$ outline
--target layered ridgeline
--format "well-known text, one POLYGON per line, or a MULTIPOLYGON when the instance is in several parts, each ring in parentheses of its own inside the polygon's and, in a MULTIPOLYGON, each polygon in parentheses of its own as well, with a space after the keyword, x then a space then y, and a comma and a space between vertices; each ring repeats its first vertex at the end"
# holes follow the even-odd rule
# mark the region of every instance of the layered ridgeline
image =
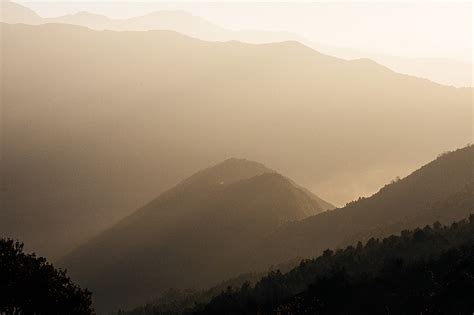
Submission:
POLYGON ((472 139, 472 89, 457 89, 398 74, 368 60, 346 61, 324 55, 295 42, 255 45, 234 42, 220 43, 205 42, 166 31, 134 32, 93 31, 82 27, 54 24, 35 26, 2 24, 2 114, 1 213, 0 228, 6 235, 19 238, 40 254, 58 256, 84 239, 104 229, 192 172, 231 156, 243 156, 270 165, 331 201, 342 204, 359 196, 370 194, 397 175, 404 175, 440 152, 464 145, 472 139))
POLYGON ((257 163, 245 160, 229 159, 222 163, 198 173, 166 192, 113 227, 71 253, 60 262, 69 270, 72 277, 93 291, 97 309, 101 311, 126 307, 143 302, 167 288, 202 288, 251 269, 246 255, 255 242, 267 236, 277 228, 289 221, 299 220, 326 210, 332 206, 278 174, 257 163))
POLYGON ((200 17, 184 11, 160 11, 152 12, 142 16, 124 19, 113 19, 106 16, 88 12, 80 12, 52 18, 42 18, 31 10, 17 3, 6 0, 0 3, 0 22, 36 25, 48 23, 60 23, 77 25, 99 30, 132 31, 165 30, 175 31, 185 35, 204 40, 215 41, 225 41, 236 40, 248 43, 266 43, 293 40, 297 41, 326 54, 346 59, 368 58, 384 65, 397 72, 414 75, 420 77, 429 79, 442 84, 460 86, 472 86, 471 64, 467 61, 452 60, 444 58, 413 58, 382 54, 365 51, 358 51, 350 47, 334 47, 312 41, 294 33, 278 31, 243 30, 239 31, 230 30, 214 24, 200 17))
POLYGON ((70 24, 87 27, 96 30, 133 31, 164 30, 175 31, 185 35, 204 40, 213 41, 222 41, 237 40, 252 43, 264 43, 288 40, 297 40, 303 42, 304 38, 292 33, 284 32, 249 30, 235 31, 226 29, 210 22, 200 17, 187 12, 179 10, 167 11, 157 11, 141 16, 123 19, 110 18, 106 16, 98 14, 83 11, 56 17, 42 18, 30 9, 17 3, 7 0, 0 2, 0 8, 3 12, 0 15, 0 22, 11 23, 19 23, 33 25, 52 23, 70 24))
MULTIPOLYGON (((333 282, 348 279, 332 278, 333 274, 327 273, 334 267, 345 268, 351 272, 369 272, 371 276, 378 275, 386 261, 391 262, 397 258, 409 259, 425 258, 457 246, 465 239, 472 239, 472 234, 473 220, 467 229, 463 228, 459 230, 455 227, 449 231, 439 228, 439 224, 448 224, 466 218, 474 212, 473 174, 474 170, 474 147, 470 146, 456 151, 444 154, 407 177, 384 187, 375 196, 350 203, 344 208, 322 213, 303 220, 286 224, 261 243, 256 252, 249 249, 248 260, 255 260, 258 264, 263 265, 298 257, 316 257, 328 248, 344 248, 346 245, 369 242, 365 248, 357 244, 357 249, 350 247, 334 256, 328 252, 322 257, 304 264, 286 275, 273 271, 265 278, 262 273, 245 275, 224 283, 234 286, 234 290, 223 293, 208 305, 212 297, 226 288, 221 285, 202 292, 170 292, 149 305, 132 310, 127 314, 153 314, 157 313, 176 314, 191 312, 195 303, 201 305, 197 310, 220 314, 240 314, 245 312, 268 311, 286 307, 295 312, 302 311, 291 296, 302 293, 318 277, 327 276, 335 286, 326 288, 327 290, 342 290, 345 284, 333 282), (431 229, 423 230, 425 234, 402 232, 407 229, 422 228, 437 221, 434 236, 431 229), (402 233, 402 238, 390 237, 381 243, 372 239, 402 233), (234 291, 247 281, 256 288, 250 289, 247 284, 242 290, 234 291), (264 277, 260 282, 254 280, 259 277, 264 277)), ((300 298, 305 299, 303 306, 309 306, 312 292, 307 292, 300 298)), ((330 291, 330 302, 342 301, 330 291)), ((326 309, 307 309, 311 313, 326 309)), ((414 285, 416 283, 407 281, 404 285, 414 285)), ((338 310, 330 308, 330 314, 338 310)))

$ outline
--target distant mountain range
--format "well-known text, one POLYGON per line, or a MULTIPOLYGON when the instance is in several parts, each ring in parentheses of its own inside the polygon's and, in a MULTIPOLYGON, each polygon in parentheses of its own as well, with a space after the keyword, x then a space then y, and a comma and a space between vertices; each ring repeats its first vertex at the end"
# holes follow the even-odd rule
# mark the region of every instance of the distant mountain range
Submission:
POLYGON ((187 174, 234 155, 261 161, 336 204, 369 194, 398 175, 403 175, 443 151, 464 145, 472 140, 472 89, 458 89, 395 73, 369 60, 347 61, 324 55, 296 42, 288 42, 258 45, 235 42, 206 42, 168 31, 132 32, 94 31, 82 27, 62 24, 48 24, 35 26, 2 24, 2 133, 1 194, 2 208, 0 226, 5 235, 18 237, 40 254, 55 258, 108 227, 164 190, 173 186, 187 174))
POLYGON ((106 16, 87 12, 82 12, 51 18, 43 18, 30 9, 10 1, 1 1, 2 13, 0 17, 0 22, 13 23, 21 23, 33 25, 48 23, 62 23, 83 26, 96 30, 135 31, 160 30, 172 30, 196 38, 209 41, 229 41, 234 40, 249 43, 266 43, 286 41, 290 40, 300 42, 320 52, 340 58, 349 59, 369 58, 398 72, 429 79, 442 84, 460 86, 473 86, 472 75, 472 65, 466 62, 439 58, 410 58, 377 53, 363 52, 348 48, 340 47, 334 47, 314 42, 296 34, 288 32, 263 31, 255 30, 232 31, 211 23, 204 19, 184 11, 163 11, 153 12, 146 15, 125 19, 113 19, 106 16))
POLYGON ((222 163, 198 173, 166 192, 114 226, 64 258, 60 263, 67 268, 72 276, 93 290, 98 310, 116 305, 129 306, 169 287, 206 287, 233 275, 245 272, 248 267, 246 254, 253 244, 287 222, 302 219, 335 207, 294 184, 290 180, 258 163, 244 160, 230 159, 222 163))
POLYGON ((209 22, 201 17, 193 15, 185 11, 162 11, 152 12, 146 15, 125 19, 115 19, 102 15, 86 12, 80 12, 73 14, 51 18, 42 18, 32 10, 14 2, 6 1, 1 3, 3 11, 0 22, 11 23, 9 24, 20 23, 34 25, 50 23, 58 23, 69 24, 87 27, 96 30, 133 31, 164 30, 169 30, 178 32, 185 35, 204 40, 211 41, 225 41, 236 40, 251 43, 266 43, 290 40, 297 40, 303 42, 304 38, 291 33, 284 32, 254 31, 231 31, 209 22))

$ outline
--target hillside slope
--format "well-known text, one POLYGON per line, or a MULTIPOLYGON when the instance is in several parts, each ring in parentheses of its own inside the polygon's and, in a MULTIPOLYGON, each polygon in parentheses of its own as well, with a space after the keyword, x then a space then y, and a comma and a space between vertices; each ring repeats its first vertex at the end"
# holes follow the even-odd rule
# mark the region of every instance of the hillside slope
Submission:
POLYGON ((201 171, 160 196, 111 228, 71 253, 60 262, 68 269, 72 277, 93 291, 98 310, 121 306, 129 306, 142 302, 169 287, 186 288, 204 288, 231 276, 247 271, 248 266, 244 254, 258 240, 269 234, 277 227, 289 221, 299 220, 326 210, 325 203, 321 204, 313 197, 284 177, 257 163, 244 160, 230 159, 214 167, 201 171))
POLYGON ((283 261, 291 257, 313 257, 319 255, 325 248, 336 248, 352 244, 358 241, 365 241, 372 237, 383 237, 398 233, 404 229, 421 227, 439 220, 442 224, 448 224, 466 217, 473 212, 474 200, 473 180, 474 172, 474 147, 472 145, 443 155, 404 178, 384 187, 375 195, 350 203, 343 208, 313 216, 298 222, 290 223, 282 227, 262 243, 255 254, 256 261, 265 262, 264 265, 274 261, 283 261))
POLYGON ((1 227, 5 234, 25 241, 27 248, 34 248, 39 254, 56 257, 112 224, 192 172, 230 156, 243 156, 263 162, 337 204, 372 192, 395 176, 405 174, 440 152, 463 145, 472 139, 472 89, 454 89, 412 77, 397 74, 368 60, 348 61, 326 56, 295 42, 255 45, 234 42, 209 43, 166 31, 140 32, 94 31, 77 26, 53 24, 34 26, 2 24, 1 97, 2 104, 1 227))
MULTIPOLYGON (((468 226, 454 224, 450 231, 440 228, 441 224, 449 224, 466 218, 474 212, 473 168, 474 158, 474 147, 470 146, 456 151, 444 154, 405 178, 384 187, 372 197, 353 202, 343 208, 323 213, 298 221, 286 224, 260 243, 256 250, 250 249, 245 256, 265 267, 292 258, 302 257, 311 258, 319 256, 325 249, 330 248, 337 252, 328 251, 321 257, 304 262, 285 276, 275 270, 265 277, 260 273, 240 276, 240 281, 227 281, 235 286, 233 290, 227 290, 223 287, 215 287, 198 294, 182 293, 164 297, 149 305, 131 310, 125 314, 152 314, 167 311, 171 314, 188 313, 196 302, 199 306, 195 311, 205 307, 206 314, 252 314, 258 311, 270 313, 280 307, 282 312, 286 306, 297 314, 304 311, 297 307, 319 307, 308 297, 315 297, 309 286, 319 277, 327 277, 335 287, 326 287, 322 284, 318 293, 323 298, 331 297, 330 307, 336 309, 342 298, 331 289, 350 294, 337 284, 338 278, 332 278, 332 269, 348 271, 352 274, 371 270, 370 276, 376 275, 385 261, 400 259, 407 261, 428 258, 455 247, 468 240, 472 240, 473 216, 468 226), (298 295, 292 301, 292 296, 306 291, 307 295, 303 294, 304 304, 298 304, 298 295), (257 286, 253 289, 246 286, 239 290, 246 279, 257 286), (215 295, 220 295, 206 306, 215 295), (433 228, 424 228, 437 222, 433 228), (407 232, 408 229, 424 231, 407 232), (385 237, 389 237, 383 241, 375 240, 385 237), (255 283, 258 276, 263 278, 255 283), (366 247, 361 246, 368 242, 366 247)), ((407 281, 396 285, 410 286, 411 282, 407 281)), ((357 298, 346 303, 357 303, 357 298)))

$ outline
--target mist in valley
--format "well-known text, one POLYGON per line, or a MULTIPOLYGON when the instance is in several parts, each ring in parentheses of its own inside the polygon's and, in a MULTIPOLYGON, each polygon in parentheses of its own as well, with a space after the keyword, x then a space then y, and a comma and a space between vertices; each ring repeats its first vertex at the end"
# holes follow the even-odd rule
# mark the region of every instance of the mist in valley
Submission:
POLYGON ((247 314, 288 312, 342 314, 355 309, 367 314, 390 308, 395 314, 433 307, 432 312, 473 312, 463 293, 474 287, 473 281, 439 271, 436 266, 450 263, 460 275, 471 275, 472 252, 458 248, 472 248, 473 174, 472 3, 339 2, 257 3, 156 2, 2 1, 0 30, 1 76, 0 250, 22 262, 0 258, 0 273, 5 273, 7 297, 0 301, 0 313, 19 309, 40 314, 89 314, 93 307, 98 314, 128 310, 130 314, 247 314), (7 266, 29 266, 37 258, 26 255, 10 239, 24 242, 24 251, 44 256, 58 268, 66 268, 73 283, 48 291, 49 282, 39 283, 20 277, 30 271, 7 272, 7 266), (391 292, 393 300, 378 298, 379 304, 364 310, 344 293, 346 289, 373 294, 380 278, 394 286, 379 288, 378 292, 391 292), (397 283, 416 272, 421 260, 440 284, 459 279, 446 293, 421 279, 397 283), (404 260, 403 277, 391 278, 391 262, 404 260), (403 286, 425 290, 427 299, 408 297, 410 290, 394 290, 403 286), (67 289, 60 301, 49 293, 67 289), (343 303, 334 303, 338 290, 343 303), (331 286, 346 281, 345 289, 331 286), (448 292, 457 292, 457 301, 448 292))

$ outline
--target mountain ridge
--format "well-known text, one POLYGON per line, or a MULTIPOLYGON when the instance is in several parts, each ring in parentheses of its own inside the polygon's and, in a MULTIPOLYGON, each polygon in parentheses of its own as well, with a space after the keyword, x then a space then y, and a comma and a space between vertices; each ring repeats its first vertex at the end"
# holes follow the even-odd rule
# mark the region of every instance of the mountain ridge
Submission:
MULTIPOLYGON (((148 15, 134 17, 126 19, 113 19, 102 15, 86 12, 83 19, 75 14, 45 19, 38 16, 26 20, 20 17, 14 17, 19 14, 5 12, 5 16, 14 16, 3 20, 35 25, 45 23, 63 23, 76 24, 99 30, 112 30, 121 31, 125 30, 142 31, 153 29, 171 29, 203 40, 218 41, 225 41, 236 40, 249 43, 258 43, 279 42, 289 40, 295 40, 323 53, 343 59, 350 60, 361 58, 368 58, 386 66, 399 73, 407 74, 427 79, 445 85, 454 85, 458 87, 473 87, 472 77, 469 72, 464 70, 470 67, 470 62, 466 61, 452 60, 444 58, 418 58, 400 57, 370 52, 364 52, 342 47, 333 47, 323 44, 313 42, 299 35, 288 32, 283 32, 250 30, 234 31, 223 28, 204 19, 182 10, 173 11, 157 11, 149 14, 157 14, 153 20, 148 15), (160 21, 160 12, 176 12, 175 21, 167 24, 160 21), (182 11, 186 14, 185 20, 182 11)), ((15 7, 13 11, 25 11, 27 15, 31 10, 14 2, 9 1, 9 5, 15 7)))
POLYGON ((440 203, 460 195, 463 200, 472 200, 474 193, 474 146, 470 145, 461 149, 441 155, 436 159, 416 170, 408 176, 383 187, 371 197, 358 199, 342 208, 312 216, 297 222, 291 222, 281 228, 259 246, 258 255, 272 257, 269 261, 283 261, 288 257, 311 257, 319 255, 326 248, 337 248, 351 245, 358 236, 360 240, 366 240, 371 237, 385 237, 389 235, 398 233, 403 229, 420 227, 438 221, 445 225, 468 216, 474 209, 467 205, 458 210, 445 207, 445 211, 429 211, 438 207, 440 203), (373 233, 364 234, 367 229, 373 233))

